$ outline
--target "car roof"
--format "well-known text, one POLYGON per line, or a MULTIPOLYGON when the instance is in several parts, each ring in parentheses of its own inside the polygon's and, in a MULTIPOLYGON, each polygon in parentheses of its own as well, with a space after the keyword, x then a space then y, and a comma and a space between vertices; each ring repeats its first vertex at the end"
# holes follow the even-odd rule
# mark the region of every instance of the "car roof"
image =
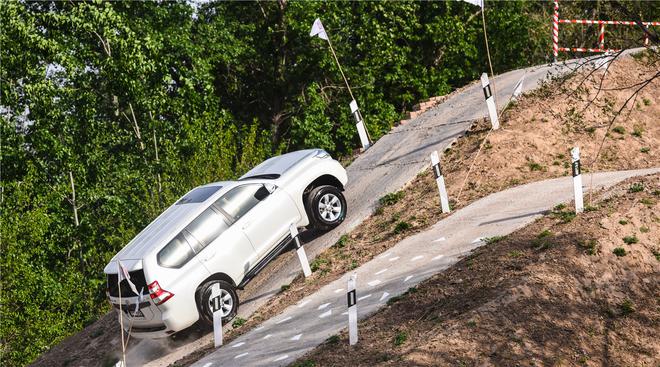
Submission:
POLYGON ((278 178, 291 168, 304 159, 322 153, 326 153, 320 149, 310 149, 306 150, 300 150, 273 157, 261 163, 245 174, 238 180, 244 180, 252 178, 271 178, 275 179, 278 178))
MULTIPOLYGON (((215 200, 234 187, 243 183, 235 181, 223 181, 212 183, 194 188, 181 198, 174 203, 146 227, 112 258, 111 262, 118 260, 142 259, 163 246, 175 236, 187 225, 201 213, 211 205, 215 200), (219 189, 206 196, 205 200, 201 201, 184 201, 185 197, 190 197, 196 190, 219 186, 219 189)), ((107 274, 116 272, 115 268, 110 269, 108 264, 105 269, 107 274)))

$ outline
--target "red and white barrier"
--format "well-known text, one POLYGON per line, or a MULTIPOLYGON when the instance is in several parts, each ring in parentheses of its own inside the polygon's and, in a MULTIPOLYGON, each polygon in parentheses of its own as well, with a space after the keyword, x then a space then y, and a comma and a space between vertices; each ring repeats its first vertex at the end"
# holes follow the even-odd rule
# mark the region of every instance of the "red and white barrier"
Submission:
POLYGON ((555 0, 554 3, 553 24, 552 27, 553 49, 554 62, 557 62, 557 58, 559 50, 558 42, 559 42, 558 34, 559 28, 559 5, 557 0, 555 0))
MULTIPOLYGON (((611 49, 605 48, 605 25, 612 25, 635 26, 639 24, 635 21, 597 20, 573 19, 559 19, 559 4, 558 0, 554 0, 554 9, 552 23, 553 56, 556 63, 559 52, 584 52, 597 53, 616 52, 621 51, 618 49, 611 49), (598 48, 585 48, 563 47, 559 47, 559 24, 571 24, 594 25, 599 25, 598 44, 598 48)), ((652 21, 650 22, 641 22, 645 27, 660 26, 660 22, 656 21, 652 21)), ((649 42, 647 33, 645 34, 644 41, 644 46, 648 46, 649 42)))

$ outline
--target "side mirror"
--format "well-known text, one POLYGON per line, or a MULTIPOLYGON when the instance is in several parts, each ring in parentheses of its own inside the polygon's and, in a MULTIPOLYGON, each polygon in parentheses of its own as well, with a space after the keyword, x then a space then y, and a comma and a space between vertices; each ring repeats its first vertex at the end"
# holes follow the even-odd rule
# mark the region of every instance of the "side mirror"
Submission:
POLYGON ((257 200, 261 201, 263 200, 270 195, 271 192, 264 186, 262 186, 255 192, 254 196, 257 200))

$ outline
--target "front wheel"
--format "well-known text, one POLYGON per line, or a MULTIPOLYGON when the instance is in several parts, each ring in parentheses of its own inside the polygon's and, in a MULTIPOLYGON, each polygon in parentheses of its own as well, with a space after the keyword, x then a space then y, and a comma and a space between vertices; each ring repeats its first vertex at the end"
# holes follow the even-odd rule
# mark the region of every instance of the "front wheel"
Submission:
POLYGON ((307 197, 306 204, 307 212, 309 216, 310 223, 315 229, 326 230, 336 227, 345 219, 347 211, 346 201, 341 191, 336 187, 329 185, 325 185, 314 188, 307 197))
POLYGON ((221 280, 212 280, 203 284, 199 289, 196 295, 198 308, 200 315, 200 319, 205 326, 213 328, 213 314, 214 306, 217 307, 222 317, 222 323, 224 324, 232 320, 235 316, 237 312, 239 301, 237 293, 234 287, 230 284, 221 280))

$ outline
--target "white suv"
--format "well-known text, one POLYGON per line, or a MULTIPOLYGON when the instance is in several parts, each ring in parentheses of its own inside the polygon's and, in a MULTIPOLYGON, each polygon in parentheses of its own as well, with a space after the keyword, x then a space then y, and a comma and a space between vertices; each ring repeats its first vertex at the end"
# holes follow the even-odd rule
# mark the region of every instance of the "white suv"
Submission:
POLYGON ((342 192, 348 178, 343 167, 323 150, 314 149, 293 152, 266 160, 236 181, 216 182, 193 189, 166 210, 124 247, 105 267, 108 284, 108 298, 115 308, 119 309, 117 260, 126 268, 140 296, 131 290, 126 280, 120 283, 122 308, 127 314, 123 327, 137 337, 148 338, 165 337, 190 326, 199 320, 208 325, 212 325, 211 289, 219 284, 222 298, 221 311, 224 323, 236 316, 239 302, 236 289, 241 289, 272 260, 286 248, 290 241, 290 225, 312 227, 326 230, 338 225, 345 219, 347 207, 342 192))

